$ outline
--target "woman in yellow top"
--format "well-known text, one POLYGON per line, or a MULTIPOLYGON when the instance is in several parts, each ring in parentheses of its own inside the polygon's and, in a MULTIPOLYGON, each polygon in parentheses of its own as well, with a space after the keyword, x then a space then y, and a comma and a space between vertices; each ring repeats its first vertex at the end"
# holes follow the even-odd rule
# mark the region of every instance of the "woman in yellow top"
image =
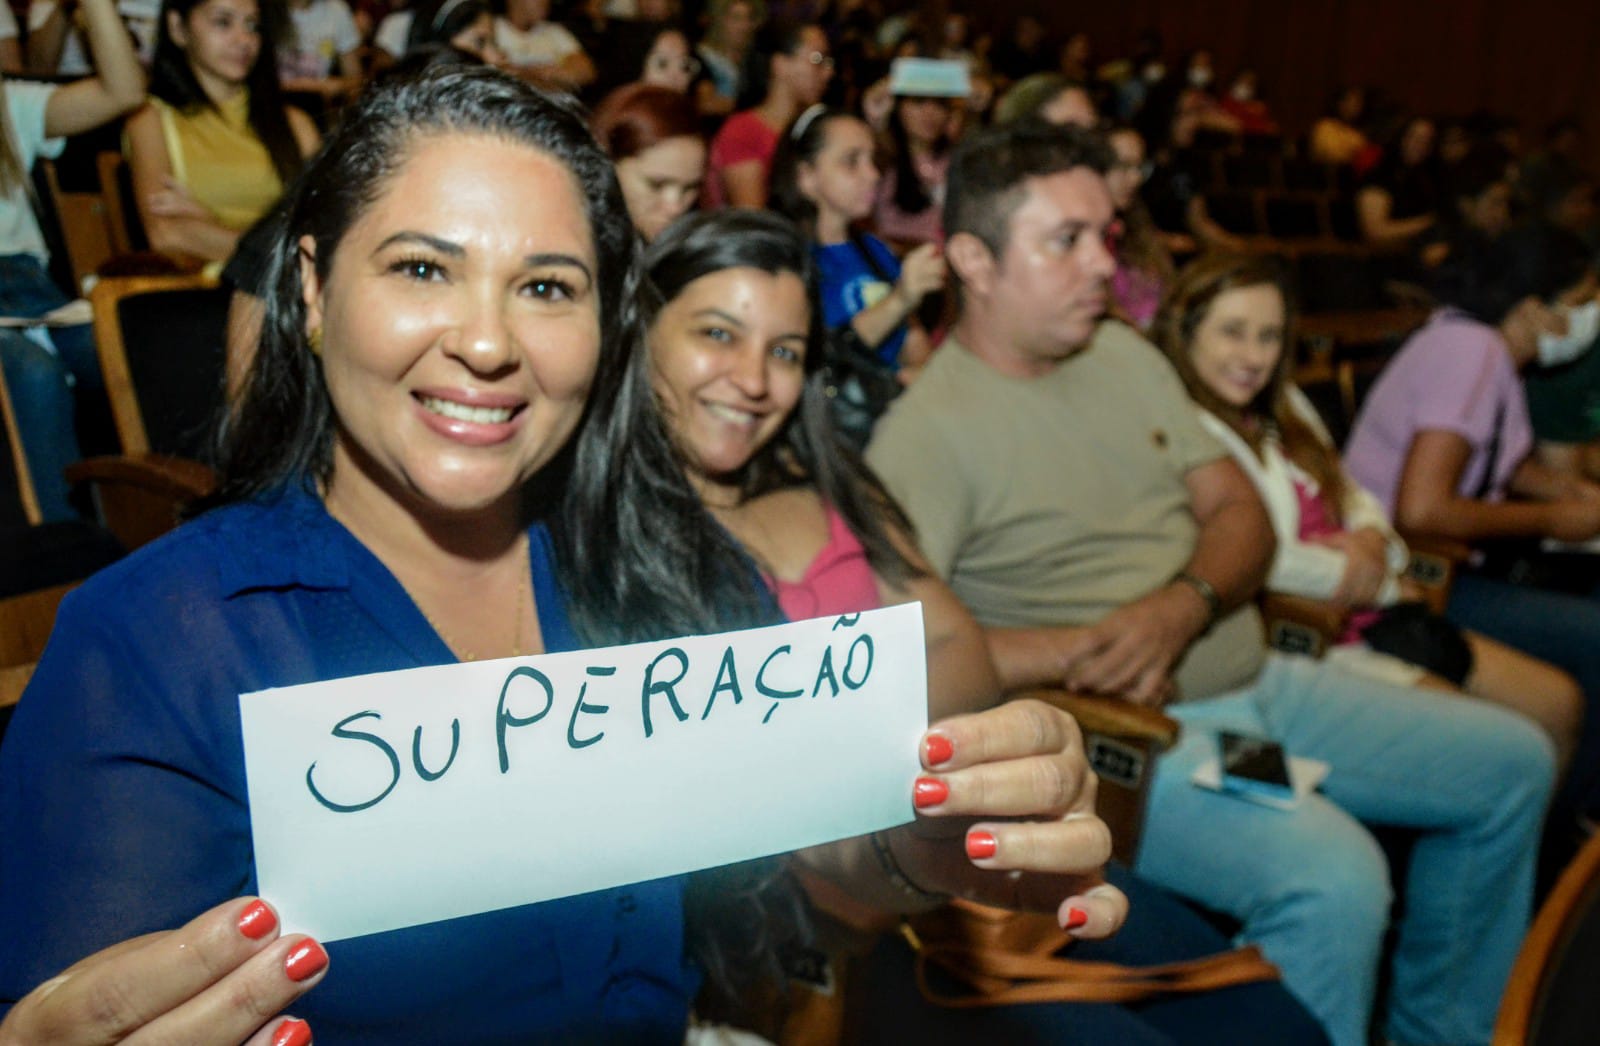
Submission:
POLYGON ((241 234, 270 208, 319 142, 319 133, 307 114, 284 104, 280 95, 270 28, 261 18, 257 0, 165 0, 152 70, 148 105, 128 119, 126 145, 139 213, 152 248, 163 253, 208 261, 226 260, 241 234))

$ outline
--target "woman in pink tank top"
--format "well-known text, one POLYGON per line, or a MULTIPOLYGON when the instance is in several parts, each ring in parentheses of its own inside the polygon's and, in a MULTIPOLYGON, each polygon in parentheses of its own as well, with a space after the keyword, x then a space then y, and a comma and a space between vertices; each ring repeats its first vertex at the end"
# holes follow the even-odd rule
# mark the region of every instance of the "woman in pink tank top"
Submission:
POLYGON ((787 619, 847 614, 912 600, 922 602, 929 653, 930 716, 973 710, 993 704, 999 689, 980 627, 916 551, 907 519, 860 459, 837 441, 827 417, 815 355, 819 347, 810 255, 790 224, 769 215, 709 215, 677 225, 646 255, 651 277, 665 301, 649 332, 657 393, 693 487, 710 514, 749 559, 787 619))

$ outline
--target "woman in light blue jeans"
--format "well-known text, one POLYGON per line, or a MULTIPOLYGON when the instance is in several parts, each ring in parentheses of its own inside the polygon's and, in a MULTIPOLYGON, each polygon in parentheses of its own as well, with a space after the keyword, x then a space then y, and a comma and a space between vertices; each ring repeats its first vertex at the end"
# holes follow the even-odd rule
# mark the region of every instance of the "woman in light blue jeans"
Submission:
MULTIPOLYGON (((41 513, 45 522, 72 519, 75 513, 68 499, 69 487, 63 471, 81 456, 75 429, 74 388, 93 392, 104 388, 91 329, 88 324, 23 331, 15 329, 0 329, 0 360, 41 513), (35 339, 48 338, 50 349, 35 339)), ((38 317, 68 301, 31 254, 0 256, 0 315, 38 317)))
POLYGON ((1534 855, 1555 769, 1549 738, 1524 717, 1478 700, 1374 683, 1303 658, 1272 655, 1252 687, 1167 708, 1184 726, 1180 742, 1160 758, 1150 797, 1138 871, 1166 887, 1244 921, 1238 938, 1255 943, 1284 971, 1285 981, 1323 1021, 1336 1046, 1366 1046, 1379 960, 1394 893, 1386 856, 1363 825, 1398 825, 1419 831, 1408 866, 1384 1033, 1396 1044, 1487 1043, 1504 987, 1530 917, 1534 855), (1321 759, 1332 767, 1321 789, 1287 812, 1200 788, 1189 781, 1199 764, 1216 757, 1218 729, 1273 737, 1292 755, 1321 759))

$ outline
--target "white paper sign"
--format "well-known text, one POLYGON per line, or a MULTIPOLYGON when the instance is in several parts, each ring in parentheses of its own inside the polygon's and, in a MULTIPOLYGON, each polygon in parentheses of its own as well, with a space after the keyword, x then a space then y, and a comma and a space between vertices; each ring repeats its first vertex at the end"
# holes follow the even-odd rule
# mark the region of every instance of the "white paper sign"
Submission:
POLYGON ((926 666, 920 605, 911 604, 850 616, 664 642, 383 673, 244 694, 240 704, 259 891, 277 906, 287 929, 335 940, 567 896, 777 853, 909 822, 919 736, 927 726, 926 666))

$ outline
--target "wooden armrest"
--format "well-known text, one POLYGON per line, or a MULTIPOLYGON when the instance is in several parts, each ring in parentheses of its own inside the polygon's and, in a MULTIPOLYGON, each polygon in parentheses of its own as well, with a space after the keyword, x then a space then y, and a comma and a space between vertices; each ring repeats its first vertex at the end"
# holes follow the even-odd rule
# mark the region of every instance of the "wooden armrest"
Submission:
POLYGON ((212 469, 196 461, 155 454, 92 458, 69 465, 66 474, 69 482, 92 484, 99 507, 107 528, 126 549, 133 550, 175 528, 180 521, 180 513, 187 504, 215 490, 216 476, 212 469))
POLYGON ((1343 634, 1346 623, 1346 611, 1327 602, 1279 593, 1263 593, 1259 601, 1268 644, 1283 652, 1318 657, 1343 634))
POLYGON ((1473 549, 1464 543, 1444 538, 1403 534, 1411 551, 1411 558, 1404 571, 1403 580, 1417 589, 1431 610, 1443 614, 1448 603, 1450 587, 1457 568, 1469 560, 1473 549))
POLYGON ((26 687, 36 667, 36 663, 27 663, 0 668, 0 708, 16 704, 26 687))
POLYGON ((1114 736, 1149 738, 1162 750, 1174 744, 1180 732, 1180 723, 1157 709, 1144 707, 1113 697, 1080 693, 1054 688, 1041 688, 1013 694, 1012 697, 1037 699, 1053 705, 1071 714, 1085 733, 1098 733, 1114 736))
POLYGON ((1472 547, 1466 543, 1442 537, 1409 533, 1401 533, 1403 538, 1413 554, 1435 557, 1456 564, 1467 562, 1472 554, 1472 547))
POLYGON ((1130 866, 1135 859, 1144 816, 1144 809, 1156 758, 1177 741, 1182 724, 1156 709, 1138 706, 1116 698, 1071 692, 1054 688, 1040 688, 1010 695, 1041 700, 1067 711, 1077 720, 1084 736, 1086 758, 1098 777, 1096 811, 1111 829, 1114 857, 1130 866))

